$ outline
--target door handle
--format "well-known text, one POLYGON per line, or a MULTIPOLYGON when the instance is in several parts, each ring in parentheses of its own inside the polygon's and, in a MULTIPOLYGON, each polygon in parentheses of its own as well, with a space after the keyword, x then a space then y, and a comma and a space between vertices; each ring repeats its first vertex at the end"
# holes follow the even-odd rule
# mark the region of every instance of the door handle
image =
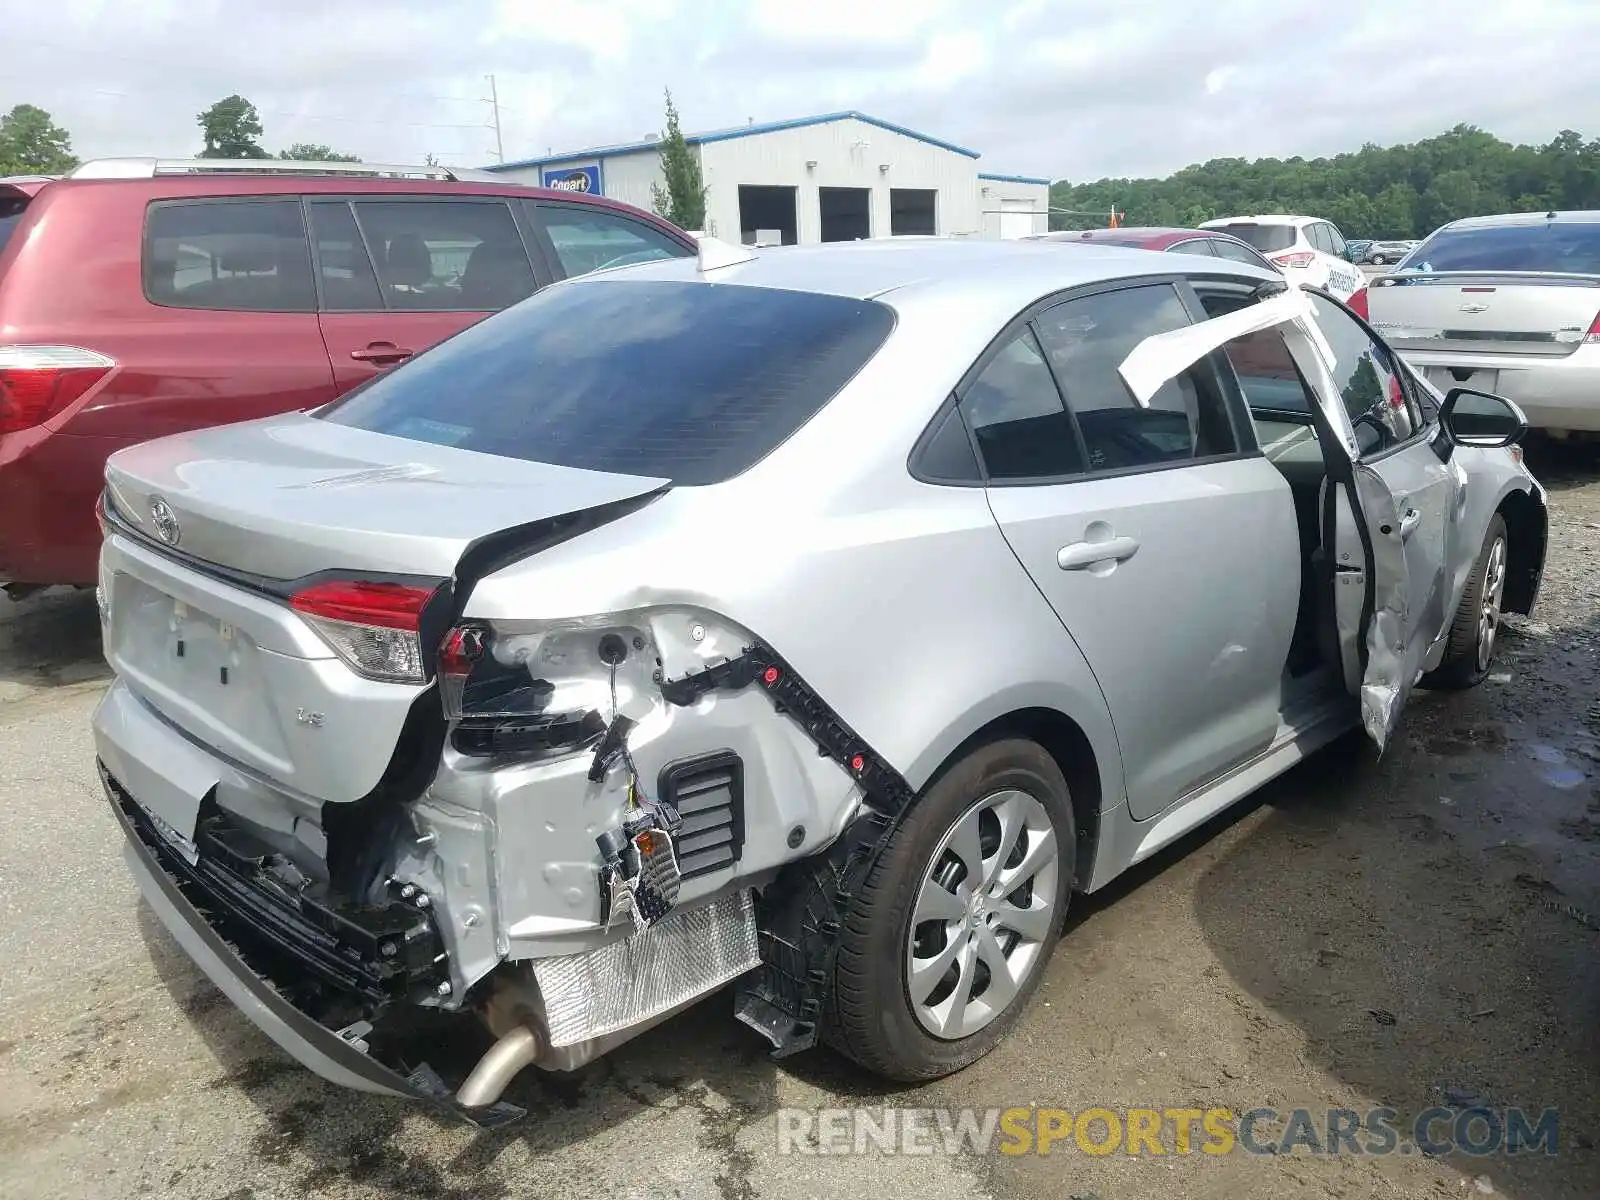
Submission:
POLYGON ((1420 524, 1421 514, 1417 509, 1409 509, 1401 516, 1400 527, 1400 536, 1402 540, 1408 539, 1420 524))
POLYGON ((350 357, 354 360, 382 365, 399 362, 412 357, 415 351, 399 347, 390 342, 372 342, 365 348, 352 351, 350 357))
POLYGON ((1058 553, 1058 566, 1064 570, 1080 570, 1104 562, 1125 560, 1134 555, 1141 545, 1136 538, 1123 536, 1095 542, 1077 542, 1061 548, 1058 553))

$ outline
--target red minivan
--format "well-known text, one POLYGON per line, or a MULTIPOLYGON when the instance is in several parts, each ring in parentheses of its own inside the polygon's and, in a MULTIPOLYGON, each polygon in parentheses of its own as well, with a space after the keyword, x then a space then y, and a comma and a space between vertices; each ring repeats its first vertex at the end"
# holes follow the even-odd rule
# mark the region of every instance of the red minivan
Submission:
POLYGON ((37 585, 94 583, 100 537, 94 512, 107 456, 124 446, 179 431, 318 406, 472 323, 563 277, 616 265, 695 253, 696 243, 682 231, 644 211, 598 197, 511 184, 490 174, 441 168, 200 160, 125 159, 90 162, 61 179, 0 178, 0 579, 15 596, 37 585))

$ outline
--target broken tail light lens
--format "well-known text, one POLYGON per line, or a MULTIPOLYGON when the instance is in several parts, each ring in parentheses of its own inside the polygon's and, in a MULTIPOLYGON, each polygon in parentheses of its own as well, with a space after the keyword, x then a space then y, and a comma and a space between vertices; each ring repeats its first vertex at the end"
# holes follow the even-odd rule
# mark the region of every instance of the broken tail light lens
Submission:
POLYGON ((1311 252, 1301 251, 1272 256, 1271 260, 1274 264, 1284 267, 1302 269, 1311 266, 1315 259, 1315 255, 1311 252))
POLYGON ((462 753, 549 757, 591 748, 617 716, 641 726, 667 710, 661 683, 741 655, 753 639, 749 634, 705 612, 672 608, 561 622, 480 621, 464 623, 447 632, 438 652, 438 675, 446 718, 453 724, 452 743, 462 753))
POLYGON ((106 376, 117 365, 111 358, 93 351, 71 346, 23 345, 0 347, 0 435, 18 432, 35 427, 56 416, 106 376))
POLYGON ((367 678, 389 682, 426 683, 420 631, 422 612, 435 593, 433 589, 391 582, 354 580, 335 580, 316 583, 293 594, 289 603, 352 669, 367 678))

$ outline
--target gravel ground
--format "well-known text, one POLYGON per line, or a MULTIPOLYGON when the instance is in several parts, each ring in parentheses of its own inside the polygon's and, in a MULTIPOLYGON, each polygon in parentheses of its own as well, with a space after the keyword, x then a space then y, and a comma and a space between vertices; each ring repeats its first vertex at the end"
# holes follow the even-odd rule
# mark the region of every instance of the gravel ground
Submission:
POLYGON ((1396 745, 1380 761, 1352 739, 1314 757, 1239 808, 1077 908, 1036 1003, 1003 1047, 960 1076, 920 1089, 888 1091, 825 1052, 775 1065, 715 999, 561 1084, 520 1079, 509 1097, 531 1108, 530 1120, 507 1131, 479 1135, 399 1104, 338 1091, 302 1071, 250 1027, 188 964, 137 898, 116 856, 117 836, 94 781, 87 719, 104 682, 92 601, 68 592, 0 606, 0 951, 10 968, 0 977, 0 1195, 22 1197, 169 1197, 202 1200, 402 1196, 474 1200, 545 1195, 740 1198, 915 1192, 920 1197, 1322 1197, 1507 1195, 1538 1200, 1600 1196, 1600 959, 1592 914, 1600 913, 1600 475, 1596 457, 1543 446, 1529 456, 1552 491, 1552 544, 1539 611, 1508 634, 1496 676, 1471 694, 1416 696, 1396 745), (1478 1159, 1395 1156, 864 1156, 823 1160, 778 1155, 775 1109, 827 1105, 1309 1108, 1390 1106, 1409 1117, 1432 1104, 1559 1107, 1559 1154, 1478 1159))

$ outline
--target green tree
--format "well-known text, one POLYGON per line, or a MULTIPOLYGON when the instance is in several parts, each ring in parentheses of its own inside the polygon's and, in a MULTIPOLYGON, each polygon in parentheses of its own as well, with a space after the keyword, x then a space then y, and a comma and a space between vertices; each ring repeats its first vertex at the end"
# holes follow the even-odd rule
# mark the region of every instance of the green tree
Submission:
POLYGON ((345 162, 358 163, 362 160, 358 156, 337 152, 323 144, 295 143, 280 152, 277 157, 281 160, 291 160, 307 162, 345 162))
POLYGON ((229 159, 264 159, 271 156, 258 144, 263 128, 255 106, 241 96, 234 94, 219 101, 196 117, 203 132, 205 145, 199 157, 229 159))
POLYGON ((665 186, 652 183, 652 207, 656 213, 684 230, 697 231, 704 229, 706 189, 698 159, 689 146, 681 130, 679 116, 668 89, 665 93, 666 127, 661 143, 660 158, 665 186))
POLYGON ((77 165, 79 160, 71 151, 69 133, 54 123, 49 112, 29 104, 19 104, 0 119, 0 175, 19 174, 63 175, 77 165))
POLYGON ((1470 125, 1461 125, 1416 143, 1382 147, 1371 144, 1327 158, 1219 159, 1186 167, 1163 179, 1106 179, 1075 184, 1061 180, 1050 187, 1051 208, 1083 211, 1084 215, 1052 214, 1053 228, 1101 227, 1112 204, 1126 214, 1125 225, 1193 225, 1210 218, 1268 212, 1300 213, 1332 219, 1350 237, 1408 238, 1426 236, 1443 222, 1464 216, 1518 210, 1600 208, 1600 141, 1566 129, 1544 146, 1514 145, 1470 125))

